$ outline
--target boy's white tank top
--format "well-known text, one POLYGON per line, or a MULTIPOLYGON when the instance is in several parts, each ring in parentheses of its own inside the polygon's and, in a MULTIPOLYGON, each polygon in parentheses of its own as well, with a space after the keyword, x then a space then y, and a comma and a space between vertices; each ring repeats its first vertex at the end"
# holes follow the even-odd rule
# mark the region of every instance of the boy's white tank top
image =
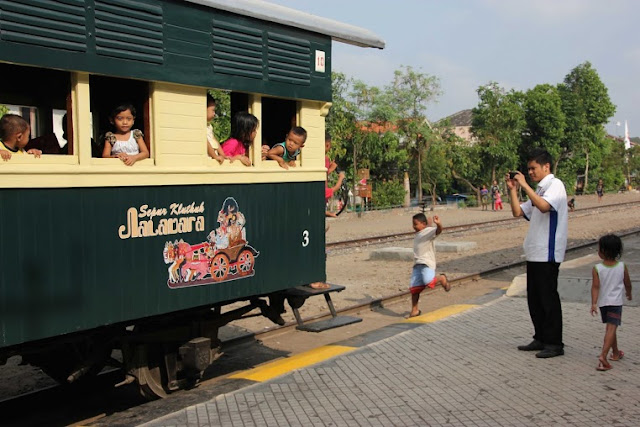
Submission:
POLYGON ((623 306, 625 293, 624 282, 624 276, 625 266, 623 262, 620 261, 612 266, 607 266, 602 263, 597 264, 594 268, 596 269, 600 282, 600 289, 598 299, 598 307, 609 306, 623 306))

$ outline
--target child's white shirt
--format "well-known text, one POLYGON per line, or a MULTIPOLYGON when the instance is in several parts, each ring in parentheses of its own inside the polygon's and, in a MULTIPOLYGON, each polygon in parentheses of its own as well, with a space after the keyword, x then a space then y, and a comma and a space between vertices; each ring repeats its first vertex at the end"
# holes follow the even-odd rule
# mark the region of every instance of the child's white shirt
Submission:
POLYGON ((213 127, 210 123, 207 126, 207 138, 208 142, 213 149, 220 150, 221 152, 221 148, 220 144, 216 138, 215 139, 213 127))
POLYGON ((598 299, 598 307, 609 306, 622 306, 624 302, 625 291, 624 284, 624 280, 625 264, 620 261, 611 267, 600 263, 594 266, 599 278, 600 284, 598 299))
POLYGON ((130 130, 130 136, 128 140, 118 140, 112 145, 111 152, 112 155, 116 155, 121 153, 125 153, 131 155, 139 154, 140 150, 137 142, 134 136, 134 130, 130 130))
POLYGON ((414 264, 423 264, 435 271, 436 269, 435 242, 434 240, 436 236, 437 227, 434 226, 428 227, 416 233, 414 239, 414 264))

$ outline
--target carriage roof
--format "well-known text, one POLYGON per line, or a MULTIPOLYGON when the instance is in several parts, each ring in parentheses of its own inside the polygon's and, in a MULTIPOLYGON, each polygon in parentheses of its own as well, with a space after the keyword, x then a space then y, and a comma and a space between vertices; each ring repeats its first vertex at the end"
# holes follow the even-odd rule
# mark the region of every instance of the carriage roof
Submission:
POLYGON ((189 3, 193 3, 263 20, 318 33, 329 36, 334 40, 362 47, 369 47, 382 49, 386 46, 384 41, 371 31, 355 26, 282 6, 260 0, 182 0, 189 3))

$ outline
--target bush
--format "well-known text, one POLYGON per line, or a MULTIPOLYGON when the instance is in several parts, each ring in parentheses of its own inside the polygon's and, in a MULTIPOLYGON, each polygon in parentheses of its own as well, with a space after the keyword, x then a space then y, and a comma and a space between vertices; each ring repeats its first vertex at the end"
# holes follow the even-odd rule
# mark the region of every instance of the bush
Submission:
POLYGON ((403 184, 395 181, 388 181, 376 183, 372 195, 374 204, 376 208, 386 208, 396 206, 401 206, 404 200, 405 192, 403 184))
POLYGON ((470 195, 467 199, 465 204, 469 207, 477 207, 478 205, 476 198, 474 195, 470 195))

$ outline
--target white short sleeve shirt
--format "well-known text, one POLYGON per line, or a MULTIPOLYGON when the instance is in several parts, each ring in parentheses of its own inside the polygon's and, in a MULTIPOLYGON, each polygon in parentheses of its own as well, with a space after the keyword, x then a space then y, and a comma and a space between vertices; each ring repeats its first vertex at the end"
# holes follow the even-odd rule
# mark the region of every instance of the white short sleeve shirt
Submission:
POLYGON ((436 265, 435 244, 434 240, 436 237, 437 227, 427 227, 416 233, 414 237, 414 264, 423 264, 434 270, 436 269, 436 265))
POLYGON ((521 205, 522 210, 525 218, 530 221, 530 226, 523 245, 526 260, 532 262, 553 262, 558 263, 563 262, 566 248, 568 228, 568 212, 566 191, 563 182, 550 174, 540 181, 535 192, 551 205, 551 211, 544 213, 534 206, 530 200, 521 205))

